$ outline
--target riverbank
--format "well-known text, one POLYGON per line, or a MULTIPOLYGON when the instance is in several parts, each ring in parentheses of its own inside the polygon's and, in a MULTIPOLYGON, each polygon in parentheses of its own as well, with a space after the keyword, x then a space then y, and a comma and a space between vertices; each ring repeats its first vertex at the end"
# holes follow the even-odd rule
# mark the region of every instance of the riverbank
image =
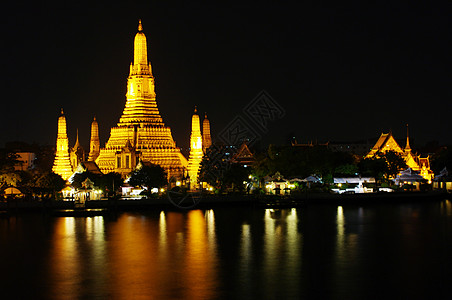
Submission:
POLYGON ((132 210, 164 209, 173 210, 201 208, 208 208, 222 206, 244 206, 281 208, 284 207, 295 207, 322 204, 340 205, 353 204, 360 205, 382 203, 396 203, 426 201, 436 201, 452 198, 450 193, 434 191, 427 192, 374 193, 370 194, 348 194, 310 193, 288 196, 262 195, 261 196, 232 194, 230 195, 198 195, 177 200, 167 196, 151 199, 129 200, 114 199, 93 201, 87 201, 84 207, 80 208, 76 208, 74 201, 34 201, 24 202, 13 200, 6 202, 0 202, 0 211, 5 212, 24 212, 28 211, 41 212, 49 212, 56 211, 71 210, 79 212, 84 209, 103 209, 123 211, 132 210))

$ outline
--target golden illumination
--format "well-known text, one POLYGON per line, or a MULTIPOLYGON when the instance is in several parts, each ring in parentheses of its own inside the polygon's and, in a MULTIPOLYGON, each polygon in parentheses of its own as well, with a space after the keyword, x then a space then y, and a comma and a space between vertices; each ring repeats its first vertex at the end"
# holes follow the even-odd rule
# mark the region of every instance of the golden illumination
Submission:
POLYGON ((434 174, 430 167, 429 157, 423 158, 419 155, 414 155, 412 152, 409 141, 408 130, 407 135, 406 145, 403 149, 396 141, 391 132, 387 134, 382 133, 380 137, 374 146, 367 155, 366 158, 372 157, 376 155, 380 152, 384 153, 388 151, 393 151, 397 153, 403 157, 408 167, 415 171, 418 171, 423 178, 429 181, 433 180, 434 174))
POLYGON ((211 145, 212 144, 210 132, 210 123, 207 117, 207 115, 205 112, 205 116, 203 121, 202 132, 202 144, 203 152, 205 153, 206 151, 211 145))
POLYGON ((190 143, 191 147, 190 152, 188 164, 188 172, 190 179, 190 184, 192 190, 198 187, 198 178, 200 166, 202 159, 203 155, 203 151, 202 138, 200 128, 200 122, 196 107, 194 113, 192 117, 192 130, 190 138, 190 143))
POLYGON ((91 126, 91 133, 90 146, 90 150, 89 154, 88 161, 95 161, 99 155, 100 151, 100 141, 99 136, 98 121, 97 123, 95 116, 91 126))
POLYGON ((52 170, 54 173, 59 174, 66 181, 72 174, 72 168, 70 160, 69 149, 69 144, 67 134, 66 119, 64 115, 63 109, 61 109, 61 114, 58 120, 58 130, 56 148, 56 153, 54 162, 52 170))
POLYGON ((182 154, 173 139, 170 128, 165 126, 157 106, 154 79, 151 66, 147 59, 147 46, 146 35, 142 32, 143 28, 140 19, 137 33, 134 42, 134 58, 131 64, 127 85, 126 102, 123 113, 116 127, 111 128, 110 137, 107 142, 105 148, 100 149, 100 153, 96 162, 103 173, 114 171, 126 175, 134 169, 139 159, 159 165, 167 171, 168 176, 182 177, 184 170, 188 164, 186 159, 182 154))

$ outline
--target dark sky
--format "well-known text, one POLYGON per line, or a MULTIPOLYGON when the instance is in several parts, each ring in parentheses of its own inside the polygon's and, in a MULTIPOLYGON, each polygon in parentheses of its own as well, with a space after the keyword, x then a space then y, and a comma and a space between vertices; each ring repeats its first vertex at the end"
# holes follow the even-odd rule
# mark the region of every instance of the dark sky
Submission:
POLYGON ((292 135, 300 142, 317 141, 351 141, 377 137, 383 132, 392 131, 403 145, 408 122, 411 135, 416 147, 433 140, 451 144, 452 75, 451 70, 451 4, 423 3, 395 4, 391 1, 379 1, 371 5, 359 3, 347 6, 342 2, 336 6, 323 5, 317 0, 291 6, 258 4, 252 5, 206 5, 166 3, 126 4, 91 4, 38 3, 25 1, 10 6, 2 11, 2 98, 0 143, 16 140, 46 144, 55 144, 59 111, 63 106, 68 122, 68 135, 73 146, 78 127, 82 145, 88 148, 91 122, 95 114, 99 122, 102 147, 109 136, 110 128, 118 122, 125 103, 126 81, 133 54, 133 40, 141 17, 148 43, 148 54, 155 78, 158 106, 165 123, 170 126, 178 146, 188 147, 191 117, 194 105, 208 113, 214 139, 236 116, 243 116, 243 109, 264 89, 285 112, 279 119, 268 123, 265 130, 258 132, 263 143, 281 143, 292 135))

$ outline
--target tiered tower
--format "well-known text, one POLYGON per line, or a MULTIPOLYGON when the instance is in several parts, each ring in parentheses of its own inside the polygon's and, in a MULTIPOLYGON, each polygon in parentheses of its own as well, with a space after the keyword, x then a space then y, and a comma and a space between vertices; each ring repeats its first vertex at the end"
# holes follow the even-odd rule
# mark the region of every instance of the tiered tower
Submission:
POLYGON ((205 112, 205 116, 203 121, 202 134, 202 139, 203 153, 206 153, 206 151, 211 145, 212 144, 210 132, 210 123, 207 117, 207 115, 205 112))
POLYGON ((100 143, 99 134, 98 123, 95 117, 91 125, 91 133, 90 146, 90 150, 88 158, 88 161, 95 161, 99 155, 100 151, 100 143))
POLYGON ((54 163, 52 170, 54 173, 59 174, 66 181, 72 174, 72 170, 69 153, 68 139, 67 134, 66 119, 64 115, 63 109, 61 109, 61 114, 58 120, 58 130, 56 148, 56 153, 54 163))
POLYGON ((190 178, 190 185, 191 189, 197 188, 198 184, 198 177, 200 166, 202 160, 203 154, 203 146, 201 133, 200 126, 200 120, 198 116, 196 106, 192 118, 192 129, 190 139, 190 151, 188 165, 188 174, 190 178))
POLYGON ((168 172, 168 178, 173 177, 181 178, 188 163, 173 140, 170 128, 164 125, 157 106, 154 81, 151 65, 147 59, 147 44, 146 39, 140 19, 137 33, 134 40, 134 59, 130 66, 130 71, 127 83, 126 104, 122 115, 117 126, 111 129, 110 137, 106 144, 105 148, 102 148, 96 162, 103 173, 114 171, 126 175, 131 172, 140 159, 144 162, 149 162, 160 165, 168 172))

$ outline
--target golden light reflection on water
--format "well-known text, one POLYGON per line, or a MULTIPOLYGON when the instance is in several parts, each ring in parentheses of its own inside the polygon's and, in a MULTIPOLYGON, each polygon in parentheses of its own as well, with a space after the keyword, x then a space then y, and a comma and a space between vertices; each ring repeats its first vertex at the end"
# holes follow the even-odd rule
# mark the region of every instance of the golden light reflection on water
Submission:
POLYGON ((213 211, 206 214, 206 217, 201 210, 194 210, 186 213, 167 212, 161 212, 158 218, 158 224, 152 224, 149 218, 142 219, 138 216, 122 215, 112 227, 112 236, 116 237, 109 248, 111 253, 110 272, 112 276, 112 294, 124 299, 149 298, 161 299, 168 298, 203 299, 214 298, 218 279, 217 270, 217 260, 215 247, 209 246, 216 243, 215 238, 214 218, 213 211))
MULTIPOLYGON (((187 282, 189 287, 187 290, 186 298, 193 299, 210 299, 214 297, 216 288, 218 284, 217 263, 216 253, 209 248, 209 237, 206 231, 207 227, 206 220, 201 210, 193 210, 188 213, 187 228, 187 236, 185 262, 185 282, 187 282)), ((213 223, 213 210, 209 220, 213 223)))
POLYGON ((338 206, 337 209, 336 224, 337 222, 337 247, 339 252, 342 252, 344 249, 344 237, 345 227, 344 229, 345 224, 345 220, 343 212, 343 208, 342 206, 338 206))
POLYGON ((451 216, 452 214, 452 204, 450 200, 446 200, 441 203, 441 213, 447 216, 451 216))
POLYGON ((158 249, 159 233, 159 226, 155 226, 154 219, 148 218, 141 218, 140 216, 131 214, 123 214, 111 225, 109 234, 114 238, 109 245, 109 271, 111 278, 111 283, 110 287, 112 294, 121 299, 132 299, 150 297, 157 297, 156 293, 160 286, 164 285, 167 278, 161 276, 158 263, 160 258, 158 249))
POLYGON ((52 276, 51 280, 54 284, 54 293, 63 297, 68 296, 76 296, 79 294, 76 279, 81 277, 81 269, 78 263, 79 259, 76 245, 75 226, 75 219, 71 217, 61 218, 57 219, 53 240, 54 242, 52 252, 53 263, 51 264, 52 270, 51 274, 52 276))
POLYGON ((51 297, 61 298, 82 296, 80 287, 84 281, 90 281, 90 288, 95 289, 105 284, 105 277, 104 266, 106 261, 103 217, 85 218, 80 218, 67 217, 56 219, 55 228, 52 247, 50 253, 52 260, 49 278, 53 285, 51 297))
MULTIPOLYGON (((289 291, 296 293, 299 289, 299 285, 296 280, 290 280, 299 276, 301 267, 301 235, 298 231, 298 219, 296 208, 288 210, 286 209, 282 210, 266 209, 264 219, 264 244, 263 253, 264 257, 262 274, 265 276, 264 295, 275 299, 279 295, 275 293, 278 285, 283 286, 289 291), (283 277, 283 274, 289 274, 290 279, 283 282, 278 281, 278 277, 283 277)), ((245 242, 246 237, 244 235, 242 240, 245 245, 250 241, 245 242)), ((244 230, 242 235, 247 233, 244 230)), ((250 235, 249 240, 252 240, 250 235)))

